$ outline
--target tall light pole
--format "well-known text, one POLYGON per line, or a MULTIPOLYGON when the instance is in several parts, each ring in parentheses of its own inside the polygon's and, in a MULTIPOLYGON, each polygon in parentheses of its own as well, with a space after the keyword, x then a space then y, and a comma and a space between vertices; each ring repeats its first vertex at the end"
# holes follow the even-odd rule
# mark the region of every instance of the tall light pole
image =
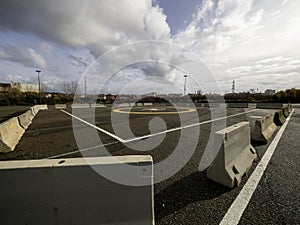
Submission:
POLYGON ((187 75, 184 75, 184 89, 183 94, 185 97, 186 93, 186 83, 187 75))
POLYGON ((87 97, 87 86, 86 75, 84 76, 85 88, 85 100, 87 97))
POLYGON ((39 97, 40 99, 39 100, 41 104, 41 90, 40 77, 39 75, 41 71, 40 70, 36 70, 36 71, 38 75, 38 79, 39 91, 39 97))

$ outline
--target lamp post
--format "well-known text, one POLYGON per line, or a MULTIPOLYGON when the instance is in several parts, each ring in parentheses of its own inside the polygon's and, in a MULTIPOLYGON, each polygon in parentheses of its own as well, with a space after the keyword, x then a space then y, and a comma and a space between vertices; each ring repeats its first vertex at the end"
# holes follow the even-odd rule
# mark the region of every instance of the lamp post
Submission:
POLYGON ((184 89, 183 94, 185 97, 186 93, 186 83, 187 75, 184 75, 184 89))
POLYGON ((40 79, 39 75, 41 71, 40 70, 36 70, 36 71, 38 75, 38 79, 39 91, 39 97, 40 99, 39 100, 41 104, 41 88, 40 79))

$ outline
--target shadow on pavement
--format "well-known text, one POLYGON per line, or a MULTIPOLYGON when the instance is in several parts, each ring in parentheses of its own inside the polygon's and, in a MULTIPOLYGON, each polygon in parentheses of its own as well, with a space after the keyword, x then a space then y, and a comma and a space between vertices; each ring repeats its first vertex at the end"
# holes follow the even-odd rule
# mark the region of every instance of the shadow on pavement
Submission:
POLYGON ((206 176, 206 171, 197 172, 174 183, 160 192, 154 195, 155 201, 155 219, 158 220, 168 215, 173 213, 190 204, 200 201, 212 199, 217 197, 231 190, 230 188, 224 186, 210 180, 206 176))

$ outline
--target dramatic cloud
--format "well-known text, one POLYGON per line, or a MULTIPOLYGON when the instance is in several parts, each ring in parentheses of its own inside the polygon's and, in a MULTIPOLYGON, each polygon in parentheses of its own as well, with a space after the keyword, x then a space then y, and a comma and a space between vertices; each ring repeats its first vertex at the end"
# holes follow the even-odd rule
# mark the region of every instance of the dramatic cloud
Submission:
POLYGON ((22 64, 22 65, 30 67, 45 68, 47 65, 44 58, 33 50, 34 49, 29 48, 25 48, 14 46, 9 45, 3 46, 5 45, 0 45, 0 59, 14 62, 22 64))
MULTIPOLYGON (((203 0, 197 9, 191 22, 184 30, 177 34, 174 38, 176 42, 185 46, 200 55, 210 66, 218 80, 221 88, 226 91, 230 91, 232 79, 240 79, 241 83, 237 83, 238 90, 248 90, 250 83, 260 88, 264 88, 264 86, 255 80, 256 76, 265 77, 264 83, 268 82, 269 87, 286 87, 286 82, 282 82, 281 77, 285 74, 289 74, 290 81, 299 79, 300 68, 295 65, 295 58, 300 55, 300 17, 298 11, 300 5, 300 1, 254 1, 256 0, 242 1, 223 0, 221 1, 203 0), (285 64, 278 62, 266 65, 262 65, 258 61, 265 59, 274 61, 279 55, 285 60, 285 64)), ((289 87, 296 84, 291 82, 289 87)))
MULTIPOLYGON (((109 74, 100 69, 92 71, 92 75, 99 76, 103 82, 113 75, 118 78, 113 81, 115 86, 126 84, 130 81, 141 79, 149 79, 149 85, 153 86, 154 81, 160 82, 156 85, 162 87, 161 83, 168 81, 182 86, 182 77, 185 72, 179 68, 188 68, 195 72, 189 75, 188 84, 191 91, 195 91, 198 87, 190 84, 194 75, 207 88, 217 92, 211 80, 204 82, 205 76, 189 66, 193 66, 183 51, 174 52, 166 45, 160 45, 142 48, 130 47, 120 51, 114 51, 122 46, 135 43, 144 40, 154 40, 175 43, 192 51, 210 66, 223 90, 230 90, 232 80, 237 79, 237 90, 249 89, 249 84, 263 88, 256 80, 259 75, 263 85, 269 82, 270 88, 275 87, 286 86, 287 81, 281 78, 285 76, 289 77, 291 86, 299 79, 300 19, 299 11, 300 1, 294 0, 278 0, 266 1, 250 0, 246 1, 232 0, 202 0, 196 8, 191 21, 178 33, 171 35, 169 26, 167 22, 167 16, 159 5, 159 1, 144 0, 140 1, 124 0, 89 0, 85 1, 61 0, 42 1, 38 0, 21 1, 17 0, 2 0, 0 11, 0 36, 3 41, 0 47, 0 63, 2 76, 12 74, 19 76, 24 72, 24 81, 28 80, 24 71, 12 65, 20 71, 13 69, 3 63, 4 61, 20 64, 31 69, 38 67, 43 69, 54 80, 49 79, 49 86, 55 87, 55 83, 73 80, 78 80, 93 60, 104 54, 115 52, 105 63, 107 68, 120 65, 124 62, 131 62, 115 74, 109 74), (139 62, 139 59, 148 59, 151 63, 139 62)), ((145 86, 139 85, 140 91, 149 91, 145 86)), ((170 7, 177 7, 170 4, 166 4, 170 7)))
POLYGON ((291 82, 291 80, 299 80, 300 76, 300 56, 290 57, 280 57, 275 57, 263 59, 256 62, 247 66, 237 67, 226 70, 226 74, 228 74, 236 79, 241 84, 240 88, 244 90, 255 87, 255 88, 263 89, 267 87, 272 87, 278 89, 282 89, 283 86, 291 88, 292 87, 296 87, 300 88, 300 86, 295 83, 291 82), (253 86, 248 87, 250 83, 253 86))
POLYGON ((170 33, 170 29, 166 21, 166 17, 160 8, 152 6, 151 0, 136 1, 126 0, 114 0, 110 1, 102 0, 75 1, 71 0, 53 0, 49 1, 31 0, 27 1, 11 0, 5 0, 1 2, 0 15, 0 28, 21 32, 31 33, 48 40, 64 45, 74 47, 78 47, 82 46, 90 48, 91 52, 97 57, 106 51, 121 44, 136 40, 155 39, 168 40, 170 33))
MULTIPOLYGON (((204 0, 195 14, 192 22, 187 27, 187 28, 176 36, 176 40, 179 42, 184 43, 189 47, 199 52, 202 56, 206 58, 210 57, 215 60, 223 53, 234 45, 240 44, 244 44, 247 39, 247 42, 252 41, 255 33, 259 28, 259 25, 262 20, 263 10, 259 10, 251 13, 252 0, 246 1, 232 1, 226 0, 220 1, 204 0)), ((225 61, 220 59, 217 61, 225 61)))

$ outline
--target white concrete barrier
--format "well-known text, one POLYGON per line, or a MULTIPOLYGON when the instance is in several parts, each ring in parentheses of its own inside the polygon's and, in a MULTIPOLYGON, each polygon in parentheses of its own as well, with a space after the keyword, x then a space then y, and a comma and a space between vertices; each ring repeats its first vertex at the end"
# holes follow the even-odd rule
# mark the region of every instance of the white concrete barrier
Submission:
POLYGON ((249 116, 251 128, 251 140, 255 142, 260 143, 266 144, 271 138, 275 131, 276 131, 277 127, 274 122, 274 116, 271 114, 264 116, 249 116))
POLYGON ((19 116, 18 117, 19 122, 22 127, 26 130, 31 124, 34 117, 34 115, 33 115, 31 110, 28 110, 28 111, 24 113, 19 116))
POLYGON ((72 103, 71 108, 90 108, 90 105, 88 104, 73 104, 72 103))
POLYGON ((256 103, 248 103, 248 108, 254 109, 258 106, 257 105, 256 103))
POLYGON ((119 103, 121 104, 117 104, 117 107, 130 107, 130 103, 119 103))
POLYGON ((240 102, 242 103, 234 102, 229 102, 227 106, 229 108, 248 108, 248 103, 244 103, 240 102))
POLYGON ((292 107, 295 108, 300 108, 300 104, 292 104, 292 107))
POLYGON ((45 104, 43 105, 36 105, 34 106, 38 108, 38 110, 48 110, 48 106, 45 104))
POLYGON ((21 138, 23 135, 25 131, 20 125, 17 117, 14 117, 0 124, 0 152, 4 153, 7 152, 13 151, 21 138))
POLYGON ((67 108, 66 104, 55 104, 55 109, 66 109, 67 108))
POLYGON ((274 122, 277 126, 281 126, 285 123, 286 119, 284 115, 282 110, 275 112, 274 117, 274 122))
POLYGON ((154 218, 152 160, 152 156, 121 156, 117 157, 105 157, 89 158, 88 160, 95 170, 90 167, 84 158, 77 158, 45 160, 7 161, 0 162, 0 178, 1 182, 0 189, 0 200, 1 224, 9 225, 30 224, 41 224, 45 225, 60 224, 74 224, 78 225, 97 224, 124 224, 145 225, 154 224, 154 218), (145 186, 128 186, 110 181, 94 171, 111 171, 112 174, 135 182, 139 184, 150 184, 145 186), (124 162, 131 165, 131 170, 126 169, 124 162), (114 159, 118 159, 119 163, 114 159))
POLYGON ((283 103, 257 103, 256 108, 267 109, 282 109, 283 107, 283 103))
POLYGON ((224 185, 232 188, 240 183, 244 174, 249 170, 252 165, 253 161, 257 158, 256 150, 251 146, 250 141, 250 129, 249 122, 242 122, 235 125, 226 128, 215 133, 216 145, 222 141, 222 144, 216 157, 212 163, 208 168, 206 172, 208 178, 213 180, 224 185))
POLYGON ((39 108, 35 106, 32 106, 31 109, 32 113, 34 116, 37 115, 37 114, 39 110, 39 108))
POLYGON ((290 112, 289 107, 285 107, 282 109, 284 117, 287 118, 289 116, 290 112))
POLYGON ((145 101, 144 106, 153 106, 153 103, 151 102, 146 102, 145 101))
POLYGON ((106 106, 102 104, 94 103, 95 104, 90 104, 90 107, 93 108, 99 108, 106 107, 106 106))
MULTIPOLYGON (((203 104, 201 103, 194 103, 194 107, 203 107, 203 104)), ((176 104, 175 105, 176 107, 176 104)))
POLYGON ((216 103, 212 102, 210 103, 203 103, 203 107, 220 107, 220 104, 222 103, 216 103))

